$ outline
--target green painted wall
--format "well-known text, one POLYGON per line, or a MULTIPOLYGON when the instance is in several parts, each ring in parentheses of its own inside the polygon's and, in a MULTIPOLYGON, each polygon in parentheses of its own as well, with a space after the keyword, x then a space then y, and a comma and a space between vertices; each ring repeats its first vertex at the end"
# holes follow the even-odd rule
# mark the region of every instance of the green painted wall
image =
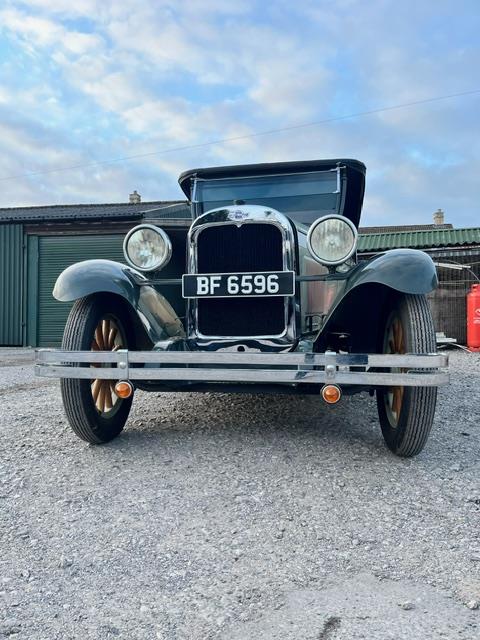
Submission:
POLYGON ((22 327, 23 281, 24 266, 23 249, 23 232, 22 225, 6 224, 8 225, 0 225, 0 346, 15 346, 22 345, 23 332, 22 327))

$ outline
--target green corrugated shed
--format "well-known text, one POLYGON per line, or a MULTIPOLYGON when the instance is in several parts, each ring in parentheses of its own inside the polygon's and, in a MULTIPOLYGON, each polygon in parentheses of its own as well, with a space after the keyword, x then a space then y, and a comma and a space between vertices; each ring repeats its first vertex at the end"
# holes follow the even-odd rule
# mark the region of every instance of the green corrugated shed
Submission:
POLYGON ((0 346, 16 346, 22 344, 22 315, 23 293, 23 230, 22 225, 0 225, 0 346))
MULTIPOLYGON (((71 305, 60 303, 53 298, 52 291, 56 279, 62 270, 74 262, 92 258, 105 258, 123 262, 122 244, 127 229, 147 218, 160 224, 163 219, 172 222, 179 220, 180 225, 187 224, 191 215, 188 204, 184 201, 153 201, 134 204, 126 203, 5 208, 0 208, 0 346, 59 346, 64 326, 71 305), (92 234, 89 222, 93 223, 100 232, 92 234)), ((185 253, 184 242, 177 252, 183 261, 185 253)), ((181 301, 179 292, 174 292, 174 299, 181 301)), ((172 259, 171 268, 179 266, 172 259)))
POLYGON ((386 233, 360 234, 358 241, 358 250, 360 253, 365 252, 373 252, 401 248, 412 248, 419 249, 480 244, 480 227, 475 228, 457 229, 440 229, 386 233))

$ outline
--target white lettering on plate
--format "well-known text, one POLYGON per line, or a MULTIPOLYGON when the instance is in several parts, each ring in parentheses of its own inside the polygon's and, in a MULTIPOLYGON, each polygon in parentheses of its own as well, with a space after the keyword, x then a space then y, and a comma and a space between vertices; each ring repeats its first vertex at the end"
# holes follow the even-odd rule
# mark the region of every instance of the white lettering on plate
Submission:
POLYGON ((197 279, 197 295, 204 295, 208 294, 209 290, 209 278, 206 276, 198 276, 197 279))
POLYGON ((216 289, 220 287, 221 276, 211 276, 210 279, 210 293, 212 296, 215 292, 215 288, 216 289))

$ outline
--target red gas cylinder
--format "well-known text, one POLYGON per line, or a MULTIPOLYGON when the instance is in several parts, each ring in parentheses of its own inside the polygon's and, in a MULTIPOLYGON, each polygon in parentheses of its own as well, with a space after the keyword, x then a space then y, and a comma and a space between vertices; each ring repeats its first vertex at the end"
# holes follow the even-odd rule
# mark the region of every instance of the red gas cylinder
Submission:
POLYGON ((467 295, 467 346, 471 352, 480 352, 480 285, 476 284, 473 284, 471 290, 467 295))

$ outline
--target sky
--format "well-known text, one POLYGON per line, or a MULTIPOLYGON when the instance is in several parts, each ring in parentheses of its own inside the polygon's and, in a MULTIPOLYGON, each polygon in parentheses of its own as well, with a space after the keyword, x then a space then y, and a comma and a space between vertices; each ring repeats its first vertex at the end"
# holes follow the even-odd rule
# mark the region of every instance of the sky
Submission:
POLYGON ((443 208, 446 220, 458 227, 480 226, 480 4, 478 0, 296 0, 181 0, 24 0, 0 0, 0 207, 51 204, 125 202, 135 188, 145 201, 183 198, 176 179, 181 172, 194 167, 339 157, 358 158, 368 166, 363 225, 429 224, 436 209, 443 208), (349 118, 343 116, 474 90, 474 94, 349 118), (334 118, 340 119, 321 124, 210 145, 204 143, 334 118), (106 162, 132 156, 143 156, 115 162, 106 162))

